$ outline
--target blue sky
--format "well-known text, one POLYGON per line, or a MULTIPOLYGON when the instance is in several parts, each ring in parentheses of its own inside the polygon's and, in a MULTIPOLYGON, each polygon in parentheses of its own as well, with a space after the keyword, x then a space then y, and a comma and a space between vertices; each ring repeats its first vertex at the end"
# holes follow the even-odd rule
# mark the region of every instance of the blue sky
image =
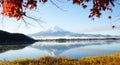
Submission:
POLYGON ((120 17, 118 17, 120 14, 119 10, 118 12, 119 6, 115 6, 114 11, 113 9, 113 13, 108 12, 110 11, 103 12, 103 16, 102 14, 101 18, 95 18, 95 20, 93 21, 89 18, 88 17, 89 13, 90 15, 90 8, 92 5, 91 3, 87 3, 88 7, 87 9, 83 9, 81 6, 77 5, 73 5, 72 2, 67 2, 63 0, 62 2, 64 3, 61 3, 57 1, 55 3, 59 6, 64 10, 66 11, 63 11, 59 9, 54 5, 52 3, 48 2, 44 4, 40 4, 37 6, 39 6, 36 10, 30 11, 28 9, 27 13, 28 15, 36 18, 41 18, 39 19, 45 22, 41 23, 43 22, 38 22, 43 26, 42 28, 39 24, 32 20, 25 17, 26 22, 28 22, 32 25, 27 25, 26 27, 25 23, 21 22, 21 20, 17 21, 16 19, 12 18, 10 18, 0 15, 0 29, 3 30, 14 33, 20 33, 29 34, 45 30, 49 29, 49 28, 54 26, 58 26, 66 30, 77 33, 81 33, 94 34, 107 34, 116 35, 120 35, 120 23, 119 23, 120 21, 115 21, 120 17), (116 29, 112 29, 111 25, 116 25, 117 27, 116 29), (110 20, 109 21, 108 16, 111 15, 113 16, 112 20, 110 20), (20 26, 20 22, 21 24, 20 26))

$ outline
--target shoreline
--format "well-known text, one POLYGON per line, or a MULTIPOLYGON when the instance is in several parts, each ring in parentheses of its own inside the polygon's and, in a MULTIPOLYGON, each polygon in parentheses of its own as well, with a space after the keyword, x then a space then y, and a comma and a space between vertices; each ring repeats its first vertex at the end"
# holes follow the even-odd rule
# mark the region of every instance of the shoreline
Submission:
POLYGON ((71 39, 73 38, 68 39, 64 38, 60 38, 56 39, 39 39, 35 41, 40 42, 47 41, 48 42, 52 41, 61 42, 74 41, 97 41, 95 40, 100 41, 115 40, 120 40, 120 38, 77 38, 73 39, 75 38, 71 39))
POLYGON ((6 42, 0 42, 0 45, 17 45, 28 44, 32 44, 36 42, 73 42, 78 41, 76 42, 85 41, 119 41, 120 39, 120 38, 67 38, 69 39, 63 38, 58 38, 56 39, 39 39, 35 40, 35 39, 32 41, 21 41, 17 42, 19 41, 6 42))

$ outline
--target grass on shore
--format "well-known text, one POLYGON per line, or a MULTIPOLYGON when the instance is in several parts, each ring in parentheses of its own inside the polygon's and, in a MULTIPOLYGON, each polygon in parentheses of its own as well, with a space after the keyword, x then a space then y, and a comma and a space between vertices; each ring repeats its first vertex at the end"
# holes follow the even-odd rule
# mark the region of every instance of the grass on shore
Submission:
POLYGON ((0 65, 120 65, 120 52, 116 52, 114 55, 102 56, 97 56, 85 57, 78 59, 73 58, 61 57, 55 57, 45 56, 35 59, 23 59, 8 61, 2 61, 1 60, 0 65))

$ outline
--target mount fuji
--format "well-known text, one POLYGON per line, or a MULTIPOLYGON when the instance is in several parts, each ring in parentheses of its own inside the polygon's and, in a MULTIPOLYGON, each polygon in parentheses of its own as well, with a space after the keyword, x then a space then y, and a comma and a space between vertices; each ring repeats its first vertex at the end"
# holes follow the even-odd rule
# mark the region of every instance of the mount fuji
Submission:
POLYGON ((45 31, 38 32, 33 34, 28 35, 34 37, 118 37, 116 36, 109 35, 95 34, 87 34, 79 33, 75 33, 68 31, 67 31, 63 29, 58 26, 55 26, 45 31))
POLYGON ((73 33, 65 30, 57 26, 55 26, 45 31, 38 32, 33 34, 28 35, 31 36, 35 36, 39 37, 44 36, 44 37, 51 36, 65 36, 73 34, 73 33))

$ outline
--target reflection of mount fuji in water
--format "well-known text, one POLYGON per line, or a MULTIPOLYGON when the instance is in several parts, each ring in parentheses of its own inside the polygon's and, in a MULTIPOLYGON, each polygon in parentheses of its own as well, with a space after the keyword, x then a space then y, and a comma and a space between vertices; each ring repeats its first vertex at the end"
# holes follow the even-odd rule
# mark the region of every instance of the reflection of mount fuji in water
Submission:
POLYGON ((57 26, 53 26, 55 27, 49 29, 45 31, 43 31, 29 35, 29 36, 36 37, 116 37, 114 36, 108 35, 94 34, 84 34, 80 33, 82 34, 78 33, 74 33, 69 31, 67 31, 57 26))
MULTIPOLYGON (((53 56, 58 56, 65 52, 69 50, 71 50, 75 48, 79 48, 87 46, 96 45, 101 45, 108 44, 112 44, 114 42, 118 43, 120 41, 84 41, 80 42, 69 42, 63 43, 51 42, 47 43, 45 42, 39 43, 41 42, 37 42, 27 47, 29 47, 34 48, 39 50, 44 51, 48 53, 53 56)), ((74 51, 75 51, 75 50, 74 49, 74 51)), ((80 50, 79 49, 79 51, 80 51, 80 50)), ((107 52, 106 51, 106 53, 107 53, 107 52)))
MULTIPOLYGON (((86 56, 91 56, 100 55, 111 54, 115 52, 120 51, 119 46, 120 46, 119 42, 120 42, 119 40, 114 41, 110 40, 105 40, 107 41, 83 41, 79 42, 81 41, 77 42, 78 41, 74 42, 67 42, 63 43, 53 42, 37 42, 28 46, 19 48, 20 49, 14 49, 14 47, 12 51, 12 48, 9 50, 2 51, 0 54, 0 60, 4 60, 5 59, 10 60, 24 58, 37 58, 41 56, 66 56, 71 57, 78 58, 86 56)), ((3 47, 4 49, 4 46, 3 47)))

